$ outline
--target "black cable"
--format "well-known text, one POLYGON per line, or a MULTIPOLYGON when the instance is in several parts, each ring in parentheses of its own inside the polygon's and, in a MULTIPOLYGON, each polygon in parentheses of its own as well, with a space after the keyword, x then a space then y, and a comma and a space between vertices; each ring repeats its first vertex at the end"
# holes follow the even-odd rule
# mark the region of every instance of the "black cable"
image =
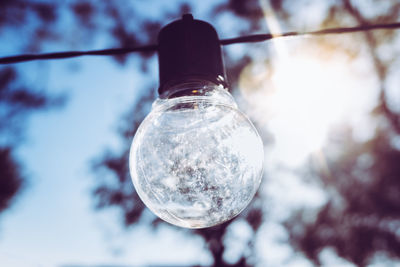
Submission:
POLYGON ((380 24, 362 25, 354 27, 346 27, 326 29, 316 31, 306 32, 289 32, 278 34, 257 34, 246 36, 228 39, 222 40, 219 42, 223 45, 227 45, 239 43, 261 42, 276 38, 279 38, 293 36, 318 35, 340 34, 347 33, 351 33, 365 31, 381 29, 396 29, 400 28, 400 21, 395 23, 385 24, 380 24))
MULTIPOLYGON (((289 32, 277 34, 257 34, 221 40, 220 41, 220 45, 227 45, 240 43, 263 42, 272 39, 293 36, 318 35, 338 34, 349 33, 381 29, 396 29, 400 28, 400 22, 395 22, 397 23, 362 25, 354 27, 346 27, 326 29, 308 32, 289 32)), ((88 51, 72 51, 38 54, 26 54, 13 56, 3 57, 0 58, 0 64, 9 64, 30 61, 36 60, 59 59, 83 56, 88 55, 114 55, 125 54, 135 52, 149 52, 157 50, 157 45, 147 45, 145 46, 126 48, 119 48, 88 51)))
POLYGON ((36 60, 59 59, 67 58, 76 57, 87 55, 116 55, 129 53, 134 52, 141 52, 154 51, 157 49, 157 45, 149 45, 145 46, 129 48, 119 48, 99 50, 87 51, 74 51, 60 52, 40 54, 26 54, 13 56, 5 57, 0 58, 0 64, 7 64, 23 62, 36 60))

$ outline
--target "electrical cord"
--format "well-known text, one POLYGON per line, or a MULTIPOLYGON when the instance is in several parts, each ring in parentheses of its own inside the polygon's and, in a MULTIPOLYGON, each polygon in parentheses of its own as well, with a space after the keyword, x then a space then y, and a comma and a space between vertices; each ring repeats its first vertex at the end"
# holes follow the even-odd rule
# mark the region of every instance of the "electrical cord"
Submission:
MULTIPOLYGON (((256 34, 220 40, 220 45, 228 45, 240 43, 247 43, 262 42, 273 39, 294 36, 305 36, 309 35, 313 36, 320 35, 338 34, 359 32, 372 30, 395 29, 400 29, 400 22, 394 22, 396 23, 382 24, 374 24, 362 25, 354 27, 349 27, 333 28, 307 32, 288 32, 276 34, 256 34)), ((60 59, 90 55, 117 55, 138 52, 151 52, 157 50, 157 45, 153 44, 152 45, 148 45, 136 47, 114 48, 110 49, 85 51, 71 51, 37 54, 26 54, 3 57, 0 58, 0 64, 10 64, 37 60, 60 59)))

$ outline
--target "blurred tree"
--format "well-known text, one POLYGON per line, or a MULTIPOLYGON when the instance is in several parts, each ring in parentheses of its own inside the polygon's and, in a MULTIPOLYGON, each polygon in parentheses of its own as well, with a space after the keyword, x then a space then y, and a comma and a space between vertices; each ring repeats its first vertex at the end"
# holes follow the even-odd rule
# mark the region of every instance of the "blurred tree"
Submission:
MULTIPOLYGON (((115 46, 133 46, 149 42, 145 37, 140 41, 136 39, 134 34, 126 32, 127 26, 124 21, 129 14, 124 13, 124 8, 107 3, 98 4, 92 1, 72 1, 57 4, 50 1, 40 1, 19 0, 15 1, 0 1, 0 32, 7 40, 7 36, 13 38, 14 33, 24 36, 10 46, 8 43, 3 43, 5 49, 13 49, 14 53, 35 53, 42 52, 43 47, 56 44, 66 50, 78 47, 84 49, 81 43, 74 43, 78 40, 87 44, 103 31, 107 33, 115 46), (70 30, 60 29, 66 13, 71 13, 73 20, 69 25, 70 30), (105 25, 96 20, 107 17, 112 18, 112 23, 105 25)), ((27 80, 23 66, 19 65, 0 66, 0 189, 0 212, 9 207, 11 201, 19 191, 27 178, 23 171, 23 165, 19 164, 16 155, 17 148, 23 142, 26 125, 28 117, 38 111, 47 111, 52 108, 61 106, 65 103, 66 95, 53 96, 46 92, 48 88, 38 88, 27 80)), ((157 30, 158 24, 150 21, 143 24, 149 34, 157 30)), ((121 64, 125 63, 126 56, 115 56, 114 59, 121 64)), ((142 58, 144 59, 152 54, 144 53, 142 58)))
POLYGON ((63 97, 52 97, 39 92, 35 92, 18 84, 16 80, 17 78, 16 69, 9 67, 0 70, 0 116, 1 114, 0 126, 0 212, 9 207, 12 199, 21 187, 23 183, 24 176, 20 165, 14 154, 16 148, 22 140, 22 134, 24 120, 28 114, 34 111, 42 110, 62 104, 63 97))
MULTIPOLYGON (((377 126, 373 138, 363 143, 353 138, 351 125, 346 131, 331 138, 335 141, 324 149, 321 164, 321 156, 311 164, 313 174, 329 194, 329 200, 317 213, 314 220, 307 216, 311 211, 303 210, 293 215, 291 219, 286 222, 286 226, 289 230, 291 243, 306 254, 315 264, 320 265, 320 252, 326 248, 333 248, 338 255, 359 266, 365 266, 371 263, 375 257, 384 256, 380 261, 386 258, 400 258, 400 238, 399 234, 400 224, 400 149, 398 143, 400 132, 400 114, 390 107, 391 99, 388 94, 387 82, 389 71, 394 65, 396 54, 383 55, 378 52, 381 47, 393 43, 396 33, 392 31, 366 32, 364 36, 376 73, 380 87, 379 101, 374 111, 371 115, 377 126), (342 152, 337 156, 332 156, 331 150, 342 152)), ((348 17, 360 24, 370 24, 397 21, 400 14, 400 3, 396 1, 391 1, 384 14, 366 17, 369 12, 360 3, 358 7, 349 0, 344 0, 331 8, 326 23, 337 24, 343 17, 348 17)))
POLYGON ((15 160, 11 154, 11 149, 8 147, 0 147, 0 170, 1 174, 0 187, 0 212, 4 210, 9 206, 12 199, 16 193, 17 193, 21 186, 22 179, 20 175, 19 168, 15 160))
POLYGON ((398 162, 400 162, 400 150, 392 147, 389 135, 382 129, 378 129, 375 137, 366 143, 358 142, 352 138, 351 131, 336 140, 338 148, 344 151, 338 158, 327 161, 327 168, 315 168, 316 173, 326 187, 326 191, 331 192, 330 199, 318 212, 315 219, 310 222, 306 215, 308 211, 302 211, 294 215, 287 225, 290 230, 292 243, 303 252, 318 265, 320 265, 319 254, 324 248, 334 248, 338 255, 354 263, 358 266, 366 266, 378 252, 393 258, 400 257, 400 242, 397 231, 400 227, 400 170, 398 162))
MULTIPOLYGON (((53 97, 24 84, 23 83, 17 68, 13 66, 0 67, 0 213, 11 205, 12 200, 20 190, 26 177, 22 170, 23 169, 16 157, 16 150, 23 138, 23 131, 27 117, 33 112, 59 106, 63 103, 64 98, 60 96, 53 97)), ((29 35, 30 42, 26 46, 25 51, 35 51, 42 42, 54 38, 55 34, 47 27, 41 27, 44 25, 48 25, 56 19, 55 11, 52 4, 46 3, 32 3, 25 1, 2 1, 0 4, 0 33, 5 32, 8 28, 21 29, 34 16, 38 24, 29 35)))

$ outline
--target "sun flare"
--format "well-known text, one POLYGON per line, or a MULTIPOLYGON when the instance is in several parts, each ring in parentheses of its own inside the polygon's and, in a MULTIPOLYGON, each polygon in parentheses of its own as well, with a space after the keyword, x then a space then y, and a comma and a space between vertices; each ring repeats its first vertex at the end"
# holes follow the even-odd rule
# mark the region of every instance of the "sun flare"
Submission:
POLYGON ((277 65, 276 71, 272 77, 272 82, 276 91, 271 100, 272 104, 271 108, 276 115, 271 124, 278 128, 287 126, 290 127, 292 134, 295 133, 303 147, 305 153, 309 153, 320 148, 324 142, 330 126, 339 121, 343 116, 344 107, 343 107, 346 97, 346 88, 340 85, 347 84, 348 77, 340 69, 333 66, 327 66, 317 60, 310 58, 298 57, 288 62, 283 62, 277 65))
POLYGON ((305 51, 285 57, 277 57, 268 64, 263 65, 259 63, 251 64, 242 72, 240 79, 240 87, 244 96, 254 110, 252 115, 261 125, 265 125, 268 131, 272 133, 283 159, 290 164, 298 164, 311 154, 320 150, 326 141, 330 129, 345 119, 356 105, 355 93, 354 89, 360 87, 347 65, 348 60, 345 55, 326 58, 317 57, 317 53, 305 51))

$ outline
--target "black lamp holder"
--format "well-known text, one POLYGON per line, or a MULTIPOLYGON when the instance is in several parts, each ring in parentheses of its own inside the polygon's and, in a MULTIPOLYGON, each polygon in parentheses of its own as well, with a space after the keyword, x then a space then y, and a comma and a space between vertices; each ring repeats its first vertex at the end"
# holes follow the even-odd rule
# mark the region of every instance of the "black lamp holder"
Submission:
POLYGON ((158 49, 159 71, 160 86, 158 91, 160 96, 164 95, 173 86, 183 82, 204 80, 227 86, 226 78, 221 49, 220 41, 216 31, 213 26, 206 22, 199 20, 195 20, 191 14, 185 14, 182 18, 167 25, 160 30, 158 37, 158 49))

